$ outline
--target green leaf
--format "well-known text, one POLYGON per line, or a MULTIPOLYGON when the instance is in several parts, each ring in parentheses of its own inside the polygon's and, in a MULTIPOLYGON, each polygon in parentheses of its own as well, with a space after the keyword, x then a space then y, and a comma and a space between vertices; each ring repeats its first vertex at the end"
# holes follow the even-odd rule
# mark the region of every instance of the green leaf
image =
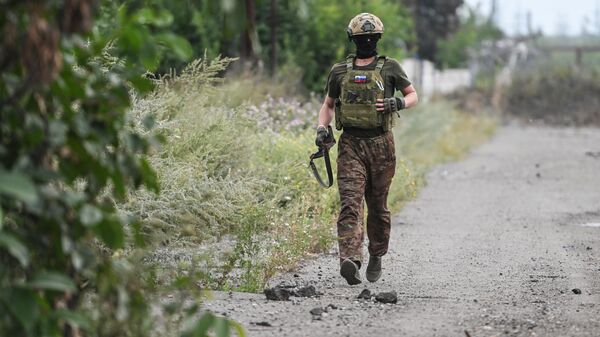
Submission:
POLYGON ((28 282, 28 286, 32 288, 39 289, 51 290, 63 292, 75 292, 77 289, 75 284, 71 278, 66 275, 59 272, 53 271, 41 271, 34 275, 34 277, 28 282))
POLYGON ((215 324, 216 316, 210 312, 206 312, 200 319, 192 329, 182 334, 182 337, 206 337, 209 329, 215 324))
POLYGON ((160 185, 158 179, 158 177, 156 173, 145 158, 141 158, 139 163, 143 181, 145 186, 156 193, 159 193, 160 189, 160 185))
POLYGON ((145 241, 141 222, 137 220, 133 220, 131 224, 131 228, 133 229, 133 236, 135 245, 142 248, 145 247, 146 243, 145 241))
POLYGON ((172 33, 165 33, 158 35, 158 40, 163 43, 165 47, 171 49, 178 58, 184 61, 189 59, 193 54, 193 49, 190 43, 184 38, 172 33))
POLYGON ((135 21, 141 24, 150 24, 159 27, 164 27, 168 26, 172 24, 174 19, 172 14, 166 10, 162 10, 158 11, 148 8, 143 8, 136 13, 134 17, 135 21))
POLYGON ((246 337, 246 335, 245 331, 243 327, 240 323, 233 321, 229 321, 230 326, 233 327, 239 337, 246 337))
POLYGON ((0 193, 16 198, 26 203, 31 204, 36 203, 38 199, 38 196, 36 188, 30 178, 25 175, 20 173, 0 171, 0 193))
POLYGON ((12 288, 5 291, 0 298, 7 308, 21 324, 28 335, 32 335, 31 331, 39 316, 39 308, 33 291, 27 289, 17 288, 12 288))
POLYGON ((82 224, 87 227, 91 227, 96 225, 102 220, 103 216, 101 210, 94 206, 89 204, 85 204, 79 212, 79 217, 82 224))
POLYGON ((142 76, 137 76, 130 79, 130 83, 133 87, 138 93, 145 93, 149 92, 154 88, 154 84, 149 79, 142 76))
POLYGON ((60 309, 55 312, 58 319, 61 319, 67 322, 69 325, 80 328, 87 331, 91 331, 92 327, 92 324, 90 319, 84 315, 80 313, 64 309, 60 309))
POLYGON ((124 233, 123 228, 121 222, 114 218, 110 219, 105 218, 96 226, 94 228, 95 231, 104 243, 112 249, 117 249, 123 247, 124 243, 124 233))
POLYGON ((9 233, 5 232, 0 232, 0 247, 5 248, 12 256, 18 260, 22 267, 26 268, 29 264, 30 257, 29 256, 29 252, 26 246, 15 236, 9 233))
POLYGON ((228 320, 224 318, 220 318, 216 320, 215 324, 215 328, 216 336, 219 337, 227 337, 229 336, 230 328, 229 320, 228 320))

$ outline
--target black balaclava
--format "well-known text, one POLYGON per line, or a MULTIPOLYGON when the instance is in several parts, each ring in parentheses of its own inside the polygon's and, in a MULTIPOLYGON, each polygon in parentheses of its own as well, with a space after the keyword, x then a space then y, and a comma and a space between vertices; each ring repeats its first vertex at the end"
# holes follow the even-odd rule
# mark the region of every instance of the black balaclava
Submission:
POLYGON ((356 46, 356 52, 357 58, 363 59, 371 57, 377 55, 376 46, 377 48, 377 43, 381 37, 381 34, 369 34, 367 35, 359 35, 352 37, 352 39, 356 46))

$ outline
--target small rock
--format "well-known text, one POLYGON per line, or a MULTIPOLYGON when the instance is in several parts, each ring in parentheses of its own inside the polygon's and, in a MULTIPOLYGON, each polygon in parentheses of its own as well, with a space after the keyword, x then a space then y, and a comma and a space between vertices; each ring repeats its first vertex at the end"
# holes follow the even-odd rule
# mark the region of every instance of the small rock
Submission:
POLYGON ((292 293, 292 295, 299 297, 316 297, 317 293, 316 289, 313 285, 309 285, 309 286, 302 287, 292 293))
POLYGON ((297 274, 293 274, 293 277, 297 278, 301 276, 300 275, 296 273, 297 274))
POLYGON ((586 250, 590 251, 591 249, 592 251, 592 247, 588 247, 590 246, 586 247, 586 250))
POLYGON ((582 292, 579 288, 576 288, 572 289, 572 292, 577 295, 583 294, 582 293, 582 292))
POLYGON ((537 174, 536 172, 536 177, 539 178, 541 178, 541 174, 538 172, 537 174))
POLYGON ((270 327, 272 327, 272 324, 268 322, 264 321, 260 321, 262 322, 251 322, 251 324, 259 326, 270 327))
POLYGON ((265 295, 268 300, 279 301, 288 301, 290 296, 292 294, 289 290, 282 287, 277 286, 277 287, 267 289, 263 290, 265 295))
POLYGON ((318 316, 322 315, 325 311, 324 309, 320 307, 318 307, 311 309, 310 312, 312 315, 318 315, 318 316))
POLYGON ((384 292, 377 294, 375 298, 377 302, 385 303, 389 303, 396 304, 398 299, 396 291, 391 291, 393 292, 384 292))
POLYGON ((368 300, 372 297, 371 291, 368 289, 364 289, 358 296, 359 299, 363 299, 368 300))
POLYGON ((322 318, 327 316, 324 309, 320 307, 317 307, 310 310, 310 311, 313 320, 321 320, 322 318))
POLYGON ((332 304, 328 304, 327 308, 330 308, 336 310, 334 309, 338 309, 338 307, 336 305, 332 304))

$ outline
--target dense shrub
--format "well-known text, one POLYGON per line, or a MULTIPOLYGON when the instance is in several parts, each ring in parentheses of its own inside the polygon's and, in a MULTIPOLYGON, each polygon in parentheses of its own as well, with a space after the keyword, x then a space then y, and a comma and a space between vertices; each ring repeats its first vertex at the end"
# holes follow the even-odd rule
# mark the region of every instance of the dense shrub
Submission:
POLYGON ((504 108, 508 114, 530 121, 539 121, 556 125, 600 125, 600 80, 600 72, 593 69, 580 69, 567 65, 557 65, 553 63, 545 63, 545 64, 530 66, 526 69, 521 69, 515 73, 512 83, 506 90, 504 108))

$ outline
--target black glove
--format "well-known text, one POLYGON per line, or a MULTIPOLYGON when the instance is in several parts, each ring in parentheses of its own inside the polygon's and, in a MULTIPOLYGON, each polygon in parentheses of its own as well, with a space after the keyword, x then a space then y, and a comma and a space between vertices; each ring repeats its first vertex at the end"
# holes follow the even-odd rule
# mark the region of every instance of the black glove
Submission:
POLYGON ((397 113, 399 117, 398 112, 406 107, 404 98, 398 97, 393 97, 391 98, 385 98, 384 101, 384 113, 397 113))
POLYGON ((319 126, 317 129, 317 133, 315 143, 318 148, 324 147, 326 139, 328 138, 328 132, 327 128, 323 126, 319 126))

